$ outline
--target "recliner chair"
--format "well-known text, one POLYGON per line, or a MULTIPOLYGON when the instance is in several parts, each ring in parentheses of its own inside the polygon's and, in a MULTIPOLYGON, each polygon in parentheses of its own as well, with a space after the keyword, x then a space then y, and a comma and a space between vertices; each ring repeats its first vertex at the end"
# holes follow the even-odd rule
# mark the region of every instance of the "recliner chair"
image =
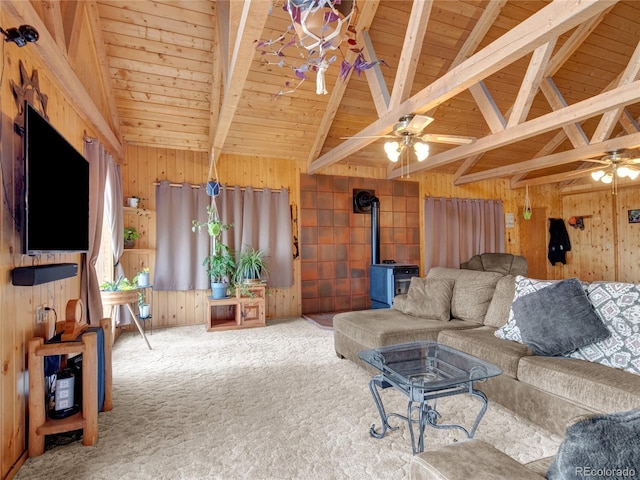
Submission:
POLYGON ((528 266, 526 258, 522 256, 505 253, 484 253, 471 257, 468 261, 461 264, 459 268, 463 269, 498 272, 498 273, 506 274, 527 276, 528 270, 528 266))

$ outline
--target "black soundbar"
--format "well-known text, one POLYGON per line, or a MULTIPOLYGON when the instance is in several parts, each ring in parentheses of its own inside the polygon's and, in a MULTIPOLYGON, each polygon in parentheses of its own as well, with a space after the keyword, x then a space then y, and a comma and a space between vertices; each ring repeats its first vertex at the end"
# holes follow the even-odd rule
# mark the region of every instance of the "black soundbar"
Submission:
POLYGON ((58 264, 52 264, 24 267, 17 267, 12 270, 12 284, 18 286, 32 286, 72 277, 77 276, 78 272, 78 264, 74 263, 60 263, 58 264))

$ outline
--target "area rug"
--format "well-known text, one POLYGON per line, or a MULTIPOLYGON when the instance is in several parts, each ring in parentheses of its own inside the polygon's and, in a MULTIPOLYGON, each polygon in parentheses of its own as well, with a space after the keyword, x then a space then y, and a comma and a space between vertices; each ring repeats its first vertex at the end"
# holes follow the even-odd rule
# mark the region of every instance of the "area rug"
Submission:
POLYGON ((303 317, 313 324, 320 328, 324 329, 333 330, 333 318, 336 314, 341 312, 321 312, 319 313, 311 313, 303 314, 303 317))
MULTIPOLYGON (((279 479, 408 479, 408 466, 412 455, 408 427, 398 422, 401 428, 378 440, 369 436, 370 425, 381 423, 368 387, 370 375, 350 361, 336 358, 332 332, 318 328, 301 318, 271 322, 264 328, 206 333, 204 325, 155 330, 150 351, 138 334, 123 333, 114 346, 113 411, 99 413, 99 440, 94 447, 85 447, 78 441, 47 450, 43 455, 28 459, 14 478, 51 480, 64 479, 279 479)), ((475 435, 523 463, 553 454, 562 440, 492 402, 475 435)), ((465 395, 441 399, 438 407, 444 417, 472 424, 479 405, 475 399, 465 395)), ((458 431, 427 429, 425 444, 427 449, 464 439, 458 431)), ((406 398, 389 388, 381 393, 388 411, 405 412, 406 398)))

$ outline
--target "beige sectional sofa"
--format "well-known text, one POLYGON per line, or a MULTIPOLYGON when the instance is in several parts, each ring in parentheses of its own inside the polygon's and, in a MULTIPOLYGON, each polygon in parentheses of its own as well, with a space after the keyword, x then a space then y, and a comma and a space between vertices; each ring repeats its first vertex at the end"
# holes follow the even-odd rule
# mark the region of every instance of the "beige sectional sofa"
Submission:
MULTIPOLYGON (((407 294, 396 297, 393 308, 342 313, 334 317, 335 349, 338 356, 347 358, 370 370, 358 357, 358 351, 381 346, 419 340, 434 340, 496 364, 504 373, 475 386, 485 392, 491 402, 496 402, 551 431, 562 435, 570 421, 578 416, 630 410, 640 407, 640 375, 594 362, 575 358, 535 355, 526 344, 496 337, 496 331, 509 322, 516 286, 516 277, 499 273, 441 268, 432 268, 426 278, 412 280, 412 286, 407 294), (442 320, 447 282, 453 282, 449 304, 450 320, 442 320), (425 287, 414 289, 414 281, 418 288, 423 281, 425 287)), ((413 459, 412 472, 416 478, 450 478, 446 476, 420 476, 424 461, 419 456, 413 459)), ((493 447, 472 442, 468 447, 454 447, 483 451, 487 456, 493 447)), ((640 308, 640 299, 634 297, 640 308)))

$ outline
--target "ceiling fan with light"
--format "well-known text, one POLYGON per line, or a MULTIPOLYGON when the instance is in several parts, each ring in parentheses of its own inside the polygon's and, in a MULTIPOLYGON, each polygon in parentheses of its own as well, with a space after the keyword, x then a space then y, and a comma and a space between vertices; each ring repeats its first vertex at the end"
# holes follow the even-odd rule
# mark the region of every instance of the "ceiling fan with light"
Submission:
POLYGON ((626 177, 634 181, 640 174, 640 156, 632 157, 624 150, 617 150, 609 152, 600 159, 589 159, 588 161, 602 164, 604 168, 591 173, 592 178, 596 181, 600 181, 606 184, 613 184, 614 192, 615 193, 618 178, 622 178, 626 177))
POLYGON ((341 137, 342 139, 355 138, 382 138, 395 139, 386 142, 384 148, 388 158, 393 162, 397 162, 402 154, 408 147, 412 145, 418 161, 423 161, 429 156, 429 144, 424 142, 437 143, 442 143, 458 145, 470 144, 476 140, 475 137, 439 134, 422 134, 422 132, 434 119, 426 115, 412 114, 407 114, 400 117, 398 123, 394 124, 392 132, 385 135, 371 136, 341 137))

